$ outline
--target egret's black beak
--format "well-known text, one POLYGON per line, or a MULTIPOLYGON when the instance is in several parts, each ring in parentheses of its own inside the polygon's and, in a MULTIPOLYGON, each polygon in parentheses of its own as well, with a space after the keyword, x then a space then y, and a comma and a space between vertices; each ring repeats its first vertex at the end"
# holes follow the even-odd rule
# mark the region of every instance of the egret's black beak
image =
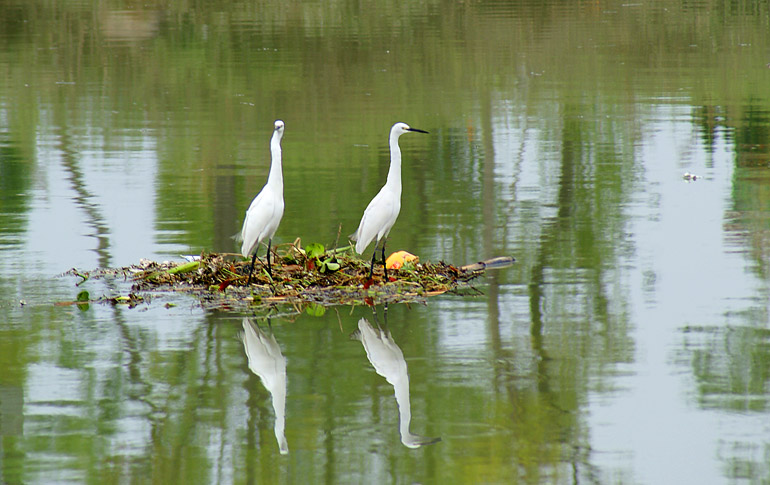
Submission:
POLYGON ((413 128, 409 127, 411 128, 407 128, 407 131, 417 132, 421 133, 425 133, 428 134, 429 132, 419 129, 413 128))

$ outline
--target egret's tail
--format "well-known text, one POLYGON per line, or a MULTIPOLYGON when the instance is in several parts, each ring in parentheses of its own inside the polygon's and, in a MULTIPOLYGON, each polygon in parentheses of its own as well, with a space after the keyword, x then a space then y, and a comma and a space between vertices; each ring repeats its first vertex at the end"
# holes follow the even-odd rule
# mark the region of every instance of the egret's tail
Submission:
POLYGON ((243 236, 242 232, 239 232, 235 234, 230 237, 236 242, 236 245, 240 245, 241 253, 244 257, 248 257, 249 255, 243 252, 243 236))
POLYGON ((356 253, 361 254, 365 247, 359 249, 359 247, 360 243, 358 235, 358 229, 357 231, 347 237, 352 241, 357 242, 357 244, 353 245, 354 249, 355 249, 356 253))

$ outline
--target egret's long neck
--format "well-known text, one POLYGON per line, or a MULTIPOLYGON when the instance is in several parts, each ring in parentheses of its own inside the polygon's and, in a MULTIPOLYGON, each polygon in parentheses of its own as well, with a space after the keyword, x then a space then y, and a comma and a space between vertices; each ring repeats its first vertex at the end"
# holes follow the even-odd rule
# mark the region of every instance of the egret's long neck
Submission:
POLYGON ((275 415, 274 432, 279 445, 280 453, 284 454, 288 453, 288 446, 285 435, 285 411, 286 389, 286 381, 285 368, 284 370, 284 374, 278 377, 283 379, 282 384, 279 388, 272 391, 272 403, 275 415))
POLYGON ((282 192, 283 190, 282 163, 281 134, 277 131, 275 131, 271 139, 271 166, 267 182, 274 190, 282 192))
POLYGON ((404 376, 404 378, 394 386, 396 400, 399 411, 399 428, 402 440, 407 440, 410 435, 411 411, 409 385, 408 377, 404 376))
POLYGON ((401 181, 401 152, 398 143, 399 134, 392 132, 389 141, 391 161, 388 175, 386 185, 400 195, 402 186, 401 181))

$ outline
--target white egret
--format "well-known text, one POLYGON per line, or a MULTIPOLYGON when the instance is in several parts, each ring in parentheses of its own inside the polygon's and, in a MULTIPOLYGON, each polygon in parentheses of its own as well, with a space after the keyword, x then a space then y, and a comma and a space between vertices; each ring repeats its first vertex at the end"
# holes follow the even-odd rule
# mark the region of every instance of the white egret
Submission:
POLYGON ((242 243, 241 252, 245 258, 253 253, 247 284, 250 285, 251 277, 257 257, 258 245, 266 239, 268 240, 267 261, 268 274, 272 277, 270 257, 272 238, 276 231, 282 218, 284 209, 281 140, 283 136, 285 123, 276 119, 270 145, 271 151, 271 165, 267 183, 251 203, 246 213, 241 234, 242 243))
POLYGON ((426 131, 414 128, 400 122, 393 125, 390 132, 389 141, 391 160, 386 183, 368 205, 366 209, 356 232, 349 236, 351 240, 356 241, 355 249, 358 254, 363 253, 372 240, 376 240, 370 270, 369 278, 373 278, 373 272, 378 246, 382 241, 382 262, 386 281, 387 273, 385 259, 385 241, 400 212, 400 201, 402 188, 401 177, 401 152, 397 141, 401 135, 408 132, 429 133, 426 131))
POLYGON ((393 386, 396 400, 399 411, 399 429, 402 443, 409 448, 417 448, 441 441, 441 437, 431 438, 414 434, 410 432, 411 414, 409 379, 407 369, 407 365, 400 347, 395 343, 389 330, 373 327, 365 318, 361 318, 358 323, 358 330, 352 334, 351 338, 358 340, 363 344, 367 357, 377 373, 383 377, 393 386))
POLYGON ((257 324, 245 316, 242 321, 243 331, 241 335, 250 370, 259 377, 265 387, 271 395, 273 408, 275 413, 274 433, 278 443, 280 454, 288 454, 289 449, 285 433, 285 407, 287 388, 286 359, 282 354, 281 349, 272 332, 268 334, 261 330, 257 324))

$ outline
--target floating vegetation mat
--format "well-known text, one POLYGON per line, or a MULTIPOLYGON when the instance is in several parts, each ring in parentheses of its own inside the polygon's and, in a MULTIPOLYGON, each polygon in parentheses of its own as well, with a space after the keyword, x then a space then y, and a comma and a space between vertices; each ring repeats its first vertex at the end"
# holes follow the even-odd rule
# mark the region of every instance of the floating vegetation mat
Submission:
POLYGON ((414 261, 404 262, 399 269, 388 269, 386 282, 381 264, 375 266, 374 279, 369 279, 369 262, 347 255, 345 249, 327 253, 320 247, 307 246, 304 250, 293 244, 286 250, 279 252, 272 265, 272 278, 268 275, 266 263, 257 261, 251 280, 251 285, 247 286, 250 262, 235 254, 203 254, 190 262, 156 262, 142 259, 138 265, 121 268, 92 270, 87 272, 73 269, 66 273, 83 279, 78 285, 89 279, 125 280, 132 283, 130 295, 114 298, 91 299, 88 295, 78 297, 79 301, 62 303, 82 304, 93 302, 134 305, 148 302, 155 295, 180 292, 196 296, 204 308, 229 310, 262 312, 282 305, 289 305, 284 311, 295 313, 303 311, 321 313, 326 306, 424 302, 427 298, 445 293, 480 294, 469 282, 483 274, 487 267, 509 265, 514 258, 497 258, 489 261, 458 267, 442 262, 435 263, 414 261))

